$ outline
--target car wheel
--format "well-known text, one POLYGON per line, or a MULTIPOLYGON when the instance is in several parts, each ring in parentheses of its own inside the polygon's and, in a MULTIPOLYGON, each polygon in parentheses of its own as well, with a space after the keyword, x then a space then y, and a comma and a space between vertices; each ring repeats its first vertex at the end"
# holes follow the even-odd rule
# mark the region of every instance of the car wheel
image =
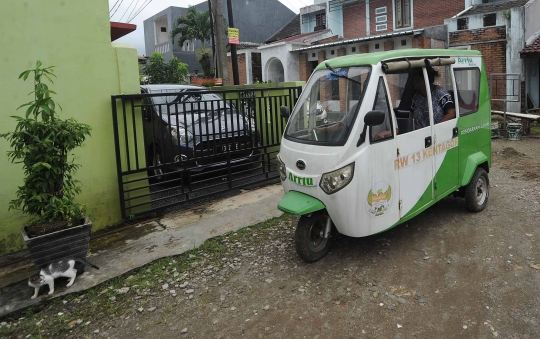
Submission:
POLYGON ((488 200, 489 196, 489 180, 487 172, 482 168, 477 168, 475 173, 469 184, 466 186, 465 193, 465 199, 466 207, 469 211, 474 212, 479 212, 485 209, 487 205, 488 200))

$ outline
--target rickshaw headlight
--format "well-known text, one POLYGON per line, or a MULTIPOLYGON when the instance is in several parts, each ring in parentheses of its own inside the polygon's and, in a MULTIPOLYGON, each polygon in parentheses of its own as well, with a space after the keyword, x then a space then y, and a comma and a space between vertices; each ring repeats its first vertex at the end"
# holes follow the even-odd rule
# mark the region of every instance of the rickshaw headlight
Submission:
POLYGON ((340 190, 349 184, 353 177, 354 173, 354 162, 344 167, 335 171, 323 174, 320 183, 320 188, 327 194, 332 194, 340 190))
POLYGON ((285 181, 287 177, 286 174, 286 167, 284 163, 282 161, 278 153, 277 157, 278 161, 278 169, 280 176, 281 181, 285 181))

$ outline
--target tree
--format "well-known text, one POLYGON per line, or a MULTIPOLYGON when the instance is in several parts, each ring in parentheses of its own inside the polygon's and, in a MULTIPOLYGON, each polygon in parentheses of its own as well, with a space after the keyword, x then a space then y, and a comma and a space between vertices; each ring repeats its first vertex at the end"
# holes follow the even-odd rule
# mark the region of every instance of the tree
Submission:
POLYGON ((189 74, 187 65, 174 56, 166 63, 161 53, 154 52, 150 58, 148 58, 146 68, 146 73, 148 76, 149 83, 155 84, 174 83, 185 83, 189 74))
POLYGON ((175 37, 179 36, 178 41, 178 46, 183 46, 185 41, 190 41, 201 40, 203 49, 205 46, 205 42, 210 40, 211 35, 211 31, 209 11, 207 10, 203 12, 198 11, 196 7, 189 6, 186 14, 177 18, 173 24, 173 29, 170 34, 170 38, 174 44, 175 37))
POLYGON ((196 50, 196 55, 197 59, 201 65, 202 67, 204 76, 207 77, 211 76, 212 67, 211 66, 211 58, 212 58, 211 54, 211 50, 207 48, 200 48, 196 50))

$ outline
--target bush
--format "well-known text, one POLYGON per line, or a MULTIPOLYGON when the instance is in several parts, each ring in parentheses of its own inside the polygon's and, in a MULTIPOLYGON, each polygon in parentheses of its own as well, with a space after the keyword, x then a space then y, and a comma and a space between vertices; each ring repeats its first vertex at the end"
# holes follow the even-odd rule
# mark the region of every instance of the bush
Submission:
POLYGON ((201 85, 205 87, 214 87, 215 85, 215 80, 213 79, 207 79, 202 81, 201 85))
POLYGON ((196 56, 203 70, 203 74, 206 78, 213 75, 211 64, 211 50, 207 48, 199 48, 196 52, 196 56))
POLYGON ((24 185, 20 186, 16 192, 17 198, 9 202, 9 209, 18 209, 31 216, 31 223, 52 223, 58 221, 65 221, 70 225, 74 220, 84 217, 84 206, 74 203, 75 196, 81 193, 80 183, 73 177, 80 165, 76 164, 73 155, 69 153, 81 145, 90 134, 92 128, 88 125, 79 123, 74 119, 63 120, 59 118, 56 109, 56 104, 51 96, 54 92, 42 81, 46 79, 52 83, 52 77, 55 77, 52 67, 42 68, 39 60, 34 69, 25 71, 18 77, 26 81, 29 75, 33 74, 34 83, 33 100, 19 107, 28 107, 24 117, 13 116, 17 123, 14 131, 0 135, 9 141, 12 150, 7 152, 9 160, 13 163, 22 163, 24 175, 24 185))
POLYGON ((168 83, 173 84, 186 82, 189 74, 187 65, 174 56, 170 59, 168 63, 165 63, 164 59, 161 53, 155 52, 148 58, 146 68, 147 79, 148 83, 157 84, 163 84, 168 83))

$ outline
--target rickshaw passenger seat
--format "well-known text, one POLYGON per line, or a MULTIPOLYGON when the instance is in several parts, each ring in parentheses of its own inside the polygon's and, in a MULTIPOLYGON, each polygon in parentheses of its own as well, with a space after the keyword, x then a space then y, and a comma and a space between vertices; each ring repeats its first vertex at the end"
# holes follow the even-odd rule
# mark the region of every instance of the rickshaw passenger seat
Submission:
POLYGON ((414 119, 412 118, 396 118, 399 131, 399 134, 403 134, 408 133, 414 131, 414 119))

